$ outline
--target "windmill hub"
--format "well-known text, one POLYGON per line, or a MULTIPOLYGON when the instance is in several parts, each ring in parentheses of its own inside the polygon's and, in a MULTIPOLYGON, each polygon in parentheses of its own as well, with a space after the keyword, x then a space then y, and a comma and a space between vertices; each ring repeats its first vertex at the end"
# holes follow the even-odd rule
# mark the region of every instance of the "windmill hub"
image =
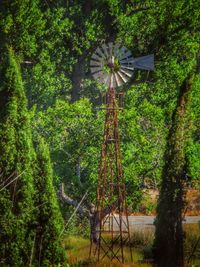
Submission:
POLYGON ((111 70, 114 69, 115 65, 112 63, 107 62, 109 63, 106 64, 111 70))

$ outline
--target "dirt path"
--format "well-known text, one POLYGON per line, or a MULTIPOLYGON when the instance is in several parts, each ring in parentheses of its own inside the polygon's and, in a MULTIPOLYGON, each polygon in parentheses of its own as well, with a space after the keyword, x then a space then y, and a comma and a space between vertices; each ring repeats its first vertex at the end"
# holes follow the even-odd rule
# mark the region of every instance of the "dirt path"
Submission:
MULTIPOLYGON (((129 224, 130 230, 135 229, 140 229, 149 228, 153 229, 155 227, 154 224, 155 216, 129 216, 129 224)), ((186 216, 184 221, 182 222, 185 224, 197 224, 200 220, 200 216, 186 216)), ((118 230, 119 228, 119 218, 117 214, 115 214, 115 218, 113 221, 114 230, 118 230)), ((122 221, 122 228, 127 229, 125 217, 122 221)))
MULTIPOLYGON (((133 225, 153 225, 155 218, 155 216, 129 216, 129 220, 130 226, 133 225)), ((200 216, 186 216, 184 221, 182 222, 185 223, 189 224, 194 223, 198 223, 199 220, 200 222, 200 216)))

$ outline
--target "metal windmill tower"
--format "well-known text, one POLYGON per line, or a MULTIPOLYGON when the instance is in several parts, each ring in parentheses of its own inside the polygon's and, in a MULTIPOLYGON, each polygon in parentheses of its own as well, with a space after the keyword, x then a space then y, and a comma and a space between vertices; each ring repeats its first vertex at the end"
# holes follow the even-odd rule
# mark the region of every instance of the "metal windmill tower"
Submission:
POLYGON ((107 256, 112 261, 118 261, 121 263, 125 263, 124 250, 125 246, 129 245, 130 249, 130 256, 132 262, 132 251, 130 245, 130 234, 126 200, 125 185, 121 162, 120 141, 120 137, 118 123, 118 113, 121 108, 122 98, 121 100, 122 93, 116 93, 115 88, 123 85, 129 81, 133 74, 134 69, 154 70, 154 56, 150 55, 137 58, 133 58, 132 54, 124 47, 118 44, 109 43, 97 48, 92 57, 90 62, 91 72, 94 78, 97 79, 108 87, 106 96, 105 119, 103 139, 101 150, 101 158, 99 166, 99 170, 96 200, 96 207, 91 214, 91 237, 90 256, 96 257, 100 261, 107 256))

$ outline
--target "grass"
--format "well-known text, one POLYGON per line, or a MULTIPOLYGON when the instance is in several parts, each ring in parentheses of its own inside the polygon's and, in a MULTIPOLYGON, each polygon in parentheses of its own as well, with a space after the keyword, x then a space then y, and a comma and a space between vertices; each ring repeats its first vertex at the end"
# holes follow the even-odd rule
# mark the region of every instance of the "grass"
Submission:
MULTIPOLYGON (((106 258, 102 263, 98 263, 88 257, 89 255, 90 241, 79 236, 67 236, 63 241, 63 245, 66 250, 67 257, 68 263, 70 267, 86 266, 89 267, 101 267, 112 266, 111 264, 110 266, 110 261, 106 258)), ((151 267, 152 265, 147 263, 143 263, 139 262, 144 257, 139 249, 133 249, 133 254, 134 262, 137 264, 133 266, 136 267, 151 267)), ((126 260, 126 261, 130 261, 130 251, 128 247, 124 249, 124 256, 126 260)), ((113 262, 113 267, 120 267, 123 265, 117 262, 113 262)), ((129 264, 125 264, 122 266, 126 267, 130 266, 129 264)))
MULTIPOLYGON (((79 262, 85 261, 88 258, 89 252, 90 241, 89 240, 79 236, 68 236, 63 240, 63 244, 64 248, 66 251, 68 263, 71 265, 69 266, 76 266, 75 264, 77 264, 79 262)), ((81 266, 83 266, 83 265, 79 265, 81 266)))
MULTIPOLYGON (((84 266, 91 267, 102 267, 111 266, 109 260, 106 260, 102 263, 98 263, 94 260, 89 259, 89 253, 90 243, 89 239, 84 238, 80 236, 66 236, 63 241, 63 245, 66 250, 67 257, 69 266, 72 267, 84 266)), ((152 263, 147 261, 152 258, 152 254, 151 250, 154 238, 154 227, 146 227, 144 228, 135 228, 131 235, 131 244, 133 248, 134 267, 153 267, 152 263)), ((186 234, 185 244, 184 245, 186 266, 191 267, 200 267, 200 242, 197 247, 197 250, 188 263, 187 262, 190 256, 196 242, 200 234, 200 227, 196 224, 189 224, 183 226, 186 234)), ((124 251, 125 258, 127 262, 130 261, 130 254, 128 246, 124 251)), ((112 265, 116 267, 123 266, 117 262, 116 262, 112 265)), ((131 266, 129 265, 122 265, 125 266, 131 266)))
POLYGON ((136 228, 132 231, 131 236, 131 244, 133 247, 137 247, 141 248, 152 245, 153 244, 154 236, 154 228, 152 227, 147 227, 143 228, 139 227, 141 228, 136 228))
POLYGON ((193 264, 195 266, 196 263, 196 266, 200 267, 200 222, 198 226, 198 224, 185 225, 184 229, 186 233, 186 237, 184 247, 185 255, 185 259, 188 264, 189 265, 193 264))

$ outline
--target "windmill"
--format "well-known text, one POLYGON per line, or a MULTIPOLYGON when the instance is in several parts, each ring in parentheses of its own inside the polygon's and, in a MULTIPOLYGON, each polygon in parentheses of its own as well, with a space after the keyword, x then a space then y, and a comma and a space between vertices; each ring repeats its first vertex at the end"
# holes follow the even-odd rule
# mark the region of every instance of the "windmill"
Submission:
POLYGON ((122 168, 120 146, 120 137, 118 123, 118 113, 121 107, 118 103, 120 99, 120 93, 116 93, 116 88, 121 86, 128 82, 131 78, 135 69, 140 69, 149 71, 154 69, 154 56, 150 55, 134 58, 129 50, 119 44, 108 43, 97 48, 91 58, 90 67, 93 77, 108 88, 106 95, 105 119, 103 139, 101 150, 96 198, 96 209, 93 210, 92 219, 91 233, 90 256, 96 257, 100 261, 107 257, 112 261, 118 261, 121 263, 125 263, 124 250, 125 246, 129 245, 131 261, 132 261, 132 250, 130 244, 130 233, 128 216, 126 199, 125 184, 122 168))

